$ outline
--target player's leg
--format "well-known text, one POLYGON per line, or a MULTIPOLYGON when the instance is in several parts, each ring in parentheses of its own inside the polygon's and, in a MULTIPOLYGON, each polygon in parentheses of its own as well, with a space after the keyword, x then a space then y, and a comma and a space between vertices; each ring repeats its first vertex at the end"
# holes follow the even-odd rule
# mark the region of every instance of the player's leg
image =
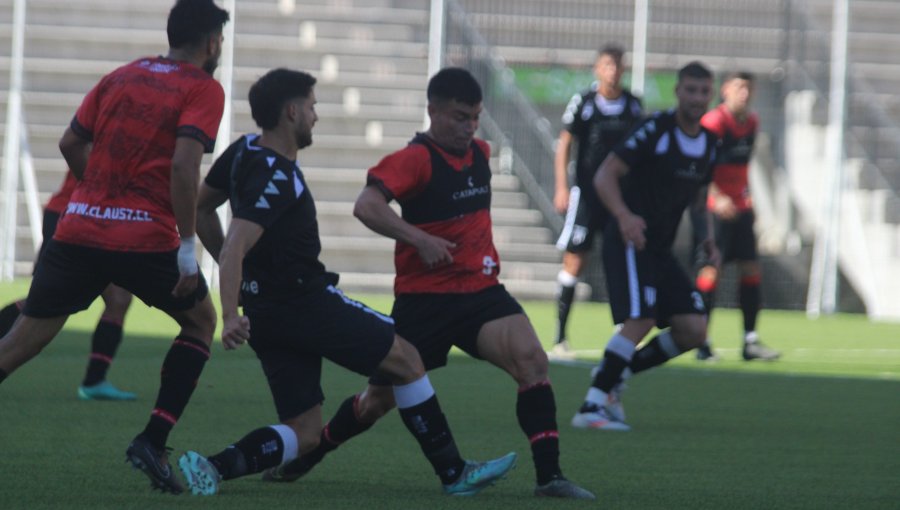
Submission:
POLYGON ((22 299, 10 303, 0 310, 0 337, 5 336, 10 330, 15 322, 19 317, 26 301, 22 299))
POLYGON ((180 328, 163 361, 160 373, 160 387, 147 425, 132 441, 126 451, 126 459, 148 476, 153 488, 179 494, 183 489, 169 464, 166 443, 172 429, 179 419, 191 397, 210 354, 209 350, 216 324, 216 315, 203 274, 199 275, 198 286, 192 294, 178 298, 171 295, 179 276, 176 250, 164 253, 151 253, 119 254, 113 263, 113 283, 127 290, 151 306, 158 308, 174 319, 180 328))
POLYGON ((756 328, 757 317, 761 308, 761 294, 760 290, 761 272, 754 230, 755 214, 753 210, 749 209, 741 212, 734 222, 733 244, 734 258, 738 263, 739 275, 738 301, 743 315, 743 338, 742 359, 747 360, 764 360, 771 361, 779 358, 780 353, 760 343, 756 328))
MULTIPOLYGON (((691 207, 690 216, 693 229, 693 252, 696 275, 694 284, 700 293, 707 311, 707 323, 709 323, 715 302, 715 294, 719 277, 719 269, 709 263, 703 244, 707 236, 706 213, 705 203, 702 207, 691 207)), ((722 229, 722 223, 714 217, 714 227, 716 231, 715 239, 721 256, 725 257, 730 252, 727 229, 722 229)), ((713 350, 711 341, 708 337, 696 351, 696 359, 703 361, 717 361, 718 359, 713 350)))
POLYGON ((536 476, 535 495, 540 496, 586 499, 593 499, 595 495, 564 478, 559 462, 560 453, 555 398, 548 376, 548 361, 530 321, 512 297, 504 289, 501 299, 507 302, 507 307, 518 312, 488 321, 477 332, 477 351, 480 356, 510 374, 518 385, 516 412, 519 425, 530 443, 536 476))
POLYGON ((562 268, 557 277, 558 284, 557 297, 557 331, 551 355, 555 357, 568 358, 573 358, 567 338, 566 332, 568 320, 574 301, 577 284, 585 264, 586 256, 593 243, 593 234, 591 212, 587 201, 582 198, 580 188, 576 186, 571 189, 569 205, 566 216, 563 229, 557 243, 557 248, 563 252, 562 268))
POLYGON ((133 393, 120 390, 107 381, 107 374, 113 359, 122 339, 122 327, 125 315, 132 301, 132 295, 127 291, 114 285, 109 285, 101 294, 105 307, 92 336, 91 351, 86 372, 81 385, 78 390, 79 398, 86 400, 134 400, 137 396, 133 393))

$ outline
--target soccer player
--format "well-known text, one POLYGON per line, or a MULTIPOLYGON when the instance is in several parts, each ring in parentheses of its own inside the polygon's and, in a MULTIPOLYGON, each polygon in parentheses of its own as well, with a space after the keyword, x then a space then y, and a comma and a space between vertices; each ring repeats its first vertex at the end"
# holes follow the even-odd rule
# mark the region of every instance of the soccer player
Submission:
POLYGON ((562 117, 564 129, 560 132, 554 164, 556 184, 553 203, 558 211, 566 214, 564 227, 556 247, 564 251, 561 270, 558 275, 558 325, 554 346, 548 355, 558 358, 573 358, 566 334, 566 326, 574 299, 576 286, 594 242, 595 233, 602 233, 609 216, 593 189, 593 178, 597 169, 608 154, 642 116, 642 106, 640 100, 622 88, 620 81, 624 69, 622 63, 624 51, 619 45, 607 45, 600 50, 594 65, 594 74, 597 79, 596 86, 572 97, 562 117), (568 169, 571 144, 577 142, 575 185, 569 190, 568 169))
MULTIPOLYGON (((761 343, 755 328, 761 305, 760 287, 761 273, 753 227, 755 218, 748 180, 749 164, 759 123, 757 114, 749 109, 754 87, 753 75, 748 72, 732 72, 725 76, 721 86, 722 104, 704 115, 701 124, 717 135, 721 141, 717 163, 705 208, 712 213, 715 236, 724 263, 736 261, 739 271, 739 303, 743 317, 744 328, 742 354, 744 360, 776 360, 781 354, 761 343)), ((704 298, 708 315, 712 312, 719 273, 718 268, 704 259, 702 250, 696 250, 698 271, 695 283, 704 298)), ((716 359, 708 341, 697 350, 697 358, 703 360, 716 359)), ((705 221, 695 221, 696 214, 691 214, 696 239, 706 226, 705 221)))
POLYGON ((316 449, 322 431, 321 404, 325 397, 319 382, 323 357, 363 375, 379 374, 389 380, 404 423, 419 443, 449 495, 472 495, 489 486, 515 465, 515 453, 484 463, 465 462, 461 457, 416 349, 394 333, 393 320, 345 296, 337 287, 338 275, 327 272, 318 258, 321 250, 314 200, 295 158, 298 151, 312 144, 312 130, 318 118, 315 108, 314 76, 298 71, 277 68, 260 78, 249 90, 250 112, 263 134, 240 137, 215 163, 205 181, 198 206, 201 238, 220 263, 223 333, 225 349, 233 349, 249 340, 266 373, 281 423, 256 429, 218 454, 208 458, 189 450, 178 462, 194 494, 216 494, 220 482, 281 465, 316 449), (229 199, 234 218, 224 241, 215 208, 229 199), (239 293, 245 316, 238 314, 239 293))
MULTIPOLYGON (((101 294, 105 306, 92 337, 91 351, 86 372, 77 393, 81 400, 135 400, 136 394, 118 389, 106 379, 107 374, 122 338, 122 325, 132 297, 130 293, 114 285, 109 285, 101 294)), ((49 239, 53 237, 60 215, 65 209, 77 181, 71 171, 67 171, 62 187, 53 195, 45 206, 42 225, 43 239, 49 239)), ((21 314, 26 300, 22 299, 9 304, 0 311, 0 336, 5 335, 21 314)), ((38 251, 38 259, 42 250, 38 251)))
POLYGON ((41 351, 58 333, 70 314, 84 309, 113 282, 151 305, 161 309, 177 322, 181 329, 162 363, 160 389, 148 423, 128 446, 125 458, 149 477, 152 487, 176 494, 184 490, 167 461, 166 439, 188 402, 208 357, 217 316, 195 257, 196 198, 202 154, 212 151, 224 105, 224 91, 212 75, 221 54, 222 30, 230 15, 211 0, 179 0, 169 12, 167 28, 170 49, 166 56, 140 58, 109 73, 87 94, 58 145, 78 183, 52 238, 47 241, 36 268, 22 316, 0 343, 0 381, 41 351))
MULTIPOLYGON (((712 177, 717 141, 715 135, 699 124, 712 96, 712 74, 702 63, 691 62, 679 70, 675 92, 678 102, 676 109, 658 113, 638 125, 606 159, 595 176, 595 189, 613 217, 604 233, 603 258, 613 320, 624 325, 610 339, 582 406, 572 419, 573 427, 612 430, 627 430, 617 388, 626 372, 637 373, 659 365, 685 351, 699 346, 706 337, 706 316, 702 298, 671 251, 679 222, 686 208, 697 199, 705 199, 706 188, 712 177), (664 329, 636 352, 636 347, 655 325, 664 329)), ((718 263, 718 253, 710 230, 704 246, 712 263, 718 263)))
MULTIPOLYGON (((368 183, 357 200, 354 213, 370 229, 396 240, 395 263, 397 272, 394 285, 396 297, 392 312, 398 334, 416 346, 428 371, 446 364, 449 350, 455 345, 476 359, 484 359, 509 373, 519 386, 516 413, 521 428, 530 443, 537 477, 536 496, 593 499, 595 495, 566 479, 559 466, 559 445, 554 396, 548 377, 548 360, 523 309, 498 281, 500 262, 493 243, 490 213, 491 179, 488 143, 474 137, 482 107, 482 90, 472 74, 461 68, 445 68, 432 77, 427 87, 428 113, 432 123, 427 132, 417 134, 406 147, 387 156, 369 170, 368 183), (397 200, 402 208, 400 216, 389 206, 390 200, 397 200)), ((401 406, 384 377, 374 377, 364 392, 346 400, 326 426, 316 450, 287 465, 266 472, 265 478, 275 481, 293 481, 309 471, 329 451, 366 430, 393 407, 401 406)))

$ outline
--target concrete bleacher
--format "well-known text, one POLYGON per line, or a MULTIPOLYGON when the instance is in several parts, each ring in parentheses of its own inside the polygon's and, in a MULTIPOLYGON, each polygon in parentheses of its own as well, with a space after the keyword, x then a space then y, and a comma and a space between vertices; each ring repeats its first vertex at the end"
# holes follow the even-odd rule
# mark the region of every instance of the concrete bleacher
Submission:
MULTIPOLYGON (((426 108, 428 3, 381 0, 309 0, 293 4, 271 0, 239 1, 236 6, 232 138, 257 129, 251 118, 245 95, 253 82, 271 67, 281 66, 307 70, 319 78, 316 88, 319 119, 314 132, 314 145, 300 153, 299 159, 317 203, 325 264, 342 275, 341 286, 350 291, 390 292, 392 282, 392 241, 376 236, 351 216, 352 204, 365 183, 365 170, 387 154, 405 145, 415 132, 421 129, 426 108)), ((166 53, 165 21, 170 2, 145 2, 133 0, 28 0, 23 103, 41 203, 61 184, 65 168, 56 144, 82 98, 102 75, 133 58, 166 53)), ((518 297, 548 299, 554 294, 559 255, 540 214, 527 209, 528 201, 514 175, 496 174, 492 180, 494 233, 501 256, 503 281, 518 297)), ((0 123, 5 119, 6 94, 9 84, 13 0, 0 0, 0 123)), ((16 274, 28 275, 34 256, 23 196, 20 192, 16 274)))

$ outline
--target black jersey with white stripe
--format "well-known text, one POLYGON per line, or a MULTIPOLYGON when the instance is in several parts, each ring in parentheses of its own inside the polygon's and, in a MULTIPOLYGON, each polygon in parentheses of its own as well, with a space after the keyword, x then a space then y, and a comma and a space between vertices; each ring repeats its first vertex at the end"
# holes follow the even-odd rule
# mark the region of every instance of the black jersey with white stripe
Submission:
POLYGON ((576 184, 584 191, 593 191, 593 177, 600 165, 609 153, 642 118, 641 100, 624 90, 618 98, 608 99, 599 94, 595 86, 588 90, 574 95, 568 104, 562 118, 563 127, 576 138, 577 145, 576 168, 576 184))
POLYGON ((629 171, 621 181, 623 199, 631 211, 644 219, 647 225, 646 231, 647 249, 659 251, 669 250, 673 244, 678 226, 685 208, 695 200, 700 189, 711 182, 716 155, 717 139, 712 132, 701 126, 699 134, 693 137, 687 135, 677 125, 674 110, 657 113, 637 126, 614 151, 629 167, 629 171))
POLYGON ((233 216, 260 225, 265 231, 243 259, 243 294, 272 296, 294 291, 325 274, 325 267, 319 260, 321 247, 314 201, 300 169, 295 162, 270 149, 257 145, 258 137, 254 135, 245 135, 232 144, 215 162, 205 180, 208 186, 225 191, 229 195, 233 216))

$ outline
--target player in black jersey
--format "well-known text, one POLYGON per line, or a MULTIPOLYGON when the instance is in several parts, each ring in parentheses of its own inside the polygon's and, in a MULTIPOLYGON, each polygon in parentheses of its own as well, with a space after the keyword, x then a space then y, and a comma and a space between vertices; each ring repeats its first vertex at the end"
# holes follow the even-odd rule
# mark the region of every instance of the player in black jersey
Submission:
MULTIPOLYGON (((603 257, 613 319, 624 326, 609 341, 584 403, 571 422, 574 427, 611 430, 628 430, 616 389, 624 377, 651 368, 701 344, 707 335, 704 302, 686 272, 677 261, 671 250, 680 220, 686 208, 697 200, 705 200, 707 186, 711 180, 716 151, 717 136, 699 124, 712 96, 712 74, 703 64, 693 62, 680 69, 675 91, 678 102, 677 109, 658 113, 641 123, 604 161, 594 179, 595 189, 613 217, 604 231, 603 257), (663 330, 636 352, 636 347, 655 325, 663 330)), ((710 227, 704 246, 711 261, 716 264, 719 257, 710 227)))
POLYGON ((600 49, 594 67, 594 72, 597 82, 588 90, 572 97, 562 118, 564 128, 559 135, 554 163, 555 183, 554 204, 558 212, 566 214, 564 226, 556 247, 564 252, 561 270, 558 275, 558 326, 554 346, 549 355, 558 358, 570 358, 574 356, 566 339, 566 327, 575 294, 575 288, 593 244, 595 233, 602 233, 609 215, 593 190, 593 179, 597 169, 609 153, 642 117, 642 106, 640 100, 621 87, 623 49, 617 45, 610 44, 600 49), (575 185, 569 189, 568 168, 572 143, 577 143, 577 155, 575 161, 575 185))
MULTIPOLYGON (((246 341, 254 349, 267 377, 281 424, 255 429, 218 454, 207 457, 189 450, 178 461, 193 493, 208 495, 218 492, 219 482, 278 466, 316 449, 322 429, 321 406, 325 396, 319 383, 323 358, 365 376, 381 375, 393 383, 393 392, 401 417, 440 478, 446 494, 471 495, 492 484, 515 465, 515 452, 485 464, 462 460, 416 349, 395 333, 392 319, 346 297, 337 287, 338 275, 327 272, 318 258, 321 250, 314 200, 295 158, 299 150, 312 144, 312 129, 318 118, 315 109, 314 77, 302 72, 276 68, 262 77, 252 86, 248 96, 253 117, 262 130, 262 136, 247 135, 234 142, 214 164, 201 189, 198 210, 198 232, 205 245, 220 263, 223 329, 222 338, 225 349, 235 349, 246 341), (228 200, 234 216, 224 240, 215 208, 228 200), (242 299, 243 317, 238 313, 238 295, 242 299)), ((353 397, 343 403, 353 406, 353 397)))

